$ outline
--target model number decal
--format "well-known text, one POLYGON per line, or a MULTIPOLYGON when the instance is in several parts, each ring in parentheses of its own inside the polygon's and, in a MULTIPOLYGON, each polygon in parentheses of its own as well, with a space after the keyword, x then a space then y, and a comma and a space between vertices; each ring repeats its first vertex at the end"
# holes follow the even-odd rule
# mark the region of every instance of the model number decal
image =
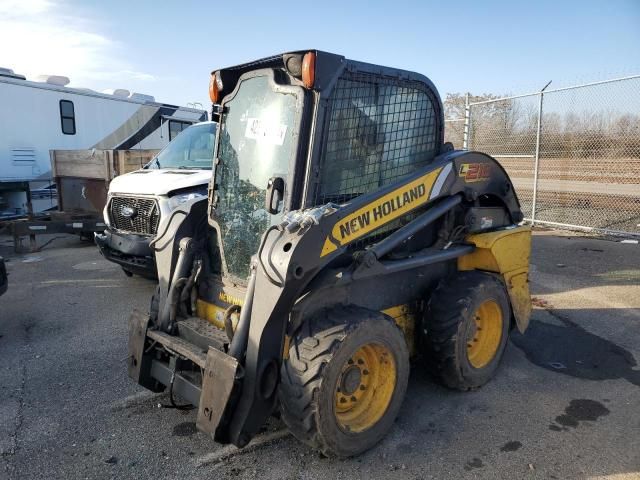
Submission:
POLYGON ((491 170, 491 165, 488 163, 463 163, 460 167, 459 172, 459 176, 464 178, 464 182, 475 182, 488 180, 490 178, 491 170))

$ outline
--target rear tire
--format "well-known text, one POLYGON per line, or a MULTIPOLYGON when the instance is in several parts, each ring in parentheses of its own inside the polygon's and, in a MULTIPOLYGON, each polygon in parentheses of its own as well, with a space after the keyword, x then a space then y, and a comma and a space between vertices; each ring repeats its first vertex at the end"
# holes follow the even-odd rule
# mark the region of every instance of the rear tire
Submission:
POLYGON ((431 295, 424 319, 421 334, 422 351, 426 366, 442 384, 448 387, 464 391, 478 388, 488 382, 493 376, 499 364, 507 342, 511 316, 510 304, 506 290, 499 278, 494 275, 475 271, 460 273, 442 282, 431 295))
POLYGON ((343 307, 325 311, 304 323, 290 342, 289 357, 283 361, 279 394, 283 421, 298 439, 325 454, 346 457, 356 455, 372 447, 384 437, 394 422, 405 395, 409 372, 409 355, 403 334, 391 318, 381 313, 356 307, 343 307))

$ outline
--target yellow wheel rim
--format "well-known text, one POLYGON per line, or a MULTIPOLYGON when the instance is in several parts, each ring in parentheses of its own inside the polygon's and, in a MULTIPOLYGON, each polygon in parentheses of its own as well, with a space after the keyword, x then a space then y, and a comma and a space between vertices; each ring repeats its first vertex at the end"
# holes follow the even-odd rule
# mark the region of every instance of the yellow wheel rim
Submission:
POLYGON ((359 348, 349 359, 343 367, 335 389, 335 413, 337 422, 342 429, 351 432, 361 432, 375 425, 385 413, 391 401, 396 383, 396 366, 394 356, 388 348, 379 344, 370 343, 359 348))
POLYGON ((474 323, 471 328, 467 339, 467 353, 470 364, 475 368, 483 368, 492 361, 496 354, 502 338, 503 320, 502 310, 496 301, 492 300, 486 300, 478 307, 473 316, 474 323))

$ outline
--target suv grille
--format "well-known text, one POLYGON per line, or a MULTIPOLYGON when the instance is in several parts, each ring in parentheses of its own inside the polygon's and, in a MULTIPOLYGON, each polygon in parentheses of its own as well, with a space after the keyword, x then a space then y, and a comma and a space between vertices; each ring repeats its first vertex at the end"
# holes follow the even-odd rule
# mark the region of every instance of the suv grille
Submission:
POLYGON ((150 235, 156 235, 160 214, 158 206, 155 200, 145 198, 123 197, 112 197, 109 210, 112 224, 116 229, 129 232, 150 235), (126 216, 127 210, 134 213, 126 216))

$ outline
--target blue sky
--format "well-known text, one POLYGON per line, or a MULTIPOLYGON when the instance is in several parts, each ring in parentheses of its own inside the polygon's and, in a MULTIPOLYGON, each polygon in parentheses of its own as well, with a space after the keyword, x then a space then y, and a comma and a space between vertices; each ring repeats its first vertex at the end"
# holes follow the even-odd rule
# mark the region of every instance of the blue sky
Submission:
POLYGON ((499 93, 520 93, 536 90, 551 80, 558 86, 640 73, 640 0, 582 1, 567 0, 507 1, 386 1, 268 2, 264 1, 200 2, 184 0, 177 2, 111 0, 98 2, 70 0, 0 0, 0 44, 13 46, 0 52, 0 65, 32 77, 41 73, 69 75, 73 85, 96 89, 121 88, 154 95, 158 101, 181 104, 198 101, 206 104, 210 70, 289 50, 316 48, 338 53, 354 59, 414 70, 431 77, 443 96, 448 92, 499 93))

